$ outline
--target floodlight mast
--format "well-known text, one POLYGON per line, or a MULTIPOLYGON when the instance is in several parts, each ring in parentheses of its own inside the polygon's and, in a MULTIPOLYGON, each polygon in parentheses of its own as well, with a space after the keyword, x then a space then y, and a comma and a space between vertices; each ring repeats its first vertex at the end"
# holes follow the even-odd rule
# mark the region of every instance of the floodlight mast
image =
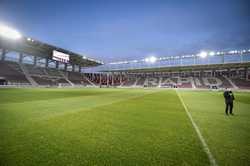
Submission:
POLYGON ((5 25, 0 24, 0 36, 4 37, 5 38, 13 40, 17 40, 21 38, 22 37, 21 33, 14 29, 5 25))

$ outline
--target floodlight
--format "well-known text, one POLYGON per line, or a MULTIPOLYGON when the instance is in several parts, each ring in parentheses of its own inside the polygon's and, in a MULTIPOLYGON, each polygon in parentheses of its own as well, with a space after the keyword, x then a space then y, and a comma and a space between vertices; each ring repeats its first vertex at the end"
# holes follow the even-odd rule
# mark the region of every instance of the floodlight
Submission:
POLYGON ((149 59, 149 60, 151 63, 155 63, 157 60, 157 58, 153 56, 152 55, 149 59))
POLYGON ((207 52, 203 51, 199 53, 198 56, 200 56, 202 58, 206 58, 207 56, 207 52))
POLYGON ((2 36, 9 39, 16 40, 21 38, 22 36, 19 32, 9 27, 4 25, 0 25, 0 36, 2 36))
POLYGON ((151 63, 155 63, 157 60, 157 58, 153 56, 147 58, 146 57, 145 62, 151 63))
POLYGON ((209 53, 210 56, 214 56, 215 54, 216 53, 212 51, 210 52, 209 53))

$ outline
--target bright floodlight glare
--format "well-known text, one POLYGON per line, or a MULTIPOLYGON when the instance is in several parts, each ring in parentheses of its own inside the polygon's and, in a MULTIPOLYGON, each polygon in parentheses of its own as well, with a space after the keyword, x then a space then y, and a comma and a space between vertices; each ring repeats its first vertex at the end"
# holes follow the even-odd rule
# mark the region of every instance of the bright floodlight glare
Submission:
POLYGON ((150 57, 145 59, 145 61, 151 63, 155 63, 157 60, 157 58, 153 56, 150 57))
POLYGON ((15 40, 20 39, 22 36, 19 32, 9 27, 4 25, 0 25, 0 35, 6 38, 12 39, 15 40))
POLYGON ((207 52, 203 51, 198 55, 202 58, 206 58, 207 56, 207 52))
POLYGON ((212 51, 210 52, 209 53, 210 56, 214 56, 215 54, 216 53, 212 51))

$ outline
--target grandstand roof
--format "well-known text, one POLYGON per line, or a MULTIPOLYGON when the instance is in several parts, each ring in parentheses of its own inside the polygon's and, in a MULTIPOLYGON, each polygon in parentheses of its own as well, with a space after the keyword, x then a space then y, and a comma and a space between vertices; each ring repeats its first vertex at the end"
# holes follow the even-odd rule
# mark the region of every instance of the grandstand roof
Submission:
POLYGON ((66 54, 70 54, 70 63, 84 67, 88 67, 97 66, 102 64, 102 62, 97 60, 92 59, 65 49, 55 46, 36 40, 30 38, 24 37, 18 40, 9 40, 4 38, 0 36, 0 48, 4 48, 10 50, 24 53, 30 55, 36 56, 44 58, 52 59, 52 54, 53 50, 56 50, 66 54))

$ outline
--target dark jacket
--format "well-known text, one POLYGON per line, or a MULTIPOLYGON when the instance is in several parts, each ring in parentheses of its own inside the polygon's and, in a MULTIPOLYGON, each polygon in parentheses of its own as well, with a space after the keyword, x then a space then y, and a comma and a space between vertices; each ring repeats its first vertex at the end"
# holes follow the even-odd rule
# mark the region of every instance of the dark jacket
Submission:
POLYGON ((224 93, 225 103, 233 103, 234 98, 235 100, 233 93, 230 91, 225 91, 224 93))

